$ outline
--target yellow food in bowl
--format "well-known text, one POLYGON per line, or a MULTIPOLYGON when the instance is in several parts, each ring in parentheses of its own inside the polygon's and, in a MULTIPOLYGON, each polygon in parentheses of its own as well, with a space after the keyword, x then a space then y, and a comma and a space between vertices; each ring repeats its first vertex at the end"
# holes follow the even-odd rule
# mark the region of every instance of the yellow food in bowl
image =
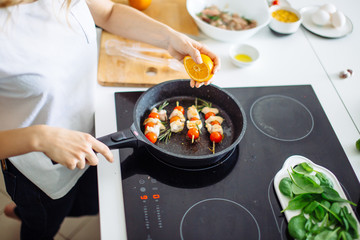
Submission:
POLYGON ((299 20, 299 17, 294 13, 290 11, 282 9, 280 9, 273 12, 272 13, 272 17, 279 21, 287 23, 290 23, 295 22, 299 20))
POLYGON ((242 62, 251 62, 252 60, 252 59, 249 55, 243 54, 237 54, 236 56, 235 54, 235 59, 242 62))

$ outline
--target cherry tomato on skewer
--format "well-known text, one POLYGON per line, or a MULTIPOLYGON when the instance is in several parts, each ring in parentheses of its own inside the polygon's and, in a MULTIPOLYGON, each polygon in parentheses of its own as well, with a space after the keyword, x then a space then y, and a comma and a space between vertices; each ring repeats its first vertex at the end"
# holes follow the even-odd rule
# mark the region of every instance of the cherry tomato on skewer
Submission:
POLYGON ((182 112, 183 116, 185 113, 185 111, 183 107, 181 106, 177 106, 173 109, 175 110, 176 109, 181 112, 182 112))
POLYGON ((145 135, 147 139, 153 143, 155 143, 157 141, 157 137, 155 133, 154 132, 150 132, 145 135))
POLYGON ((151 112, 148 117, 149 118, 153 118, 160 119, 160 118, 159 114, 155 112, 151 112))
POLYGON ((210 134, 210 138, 211 142, 213 142, 218 143, 222 141, 223 137, 220 133, 221 132, 213 132, 210 134))
POLYGON ((205 119, 206 121, 209 117, 217 115, 213 112, 209 112, 205 114, 205 119))
POLYGON ((217 125, 215 124, 221 125, 218 121, 214 120, 216 121, 213 121, 209 124, 213 125, 217 125))
POLYGON ((199 136, 200 134, 198 129, 196 128, 190 128, 188 131, 187 135, 190 139, 194 139, 194 140, 198 138, 199 138, 199 136))

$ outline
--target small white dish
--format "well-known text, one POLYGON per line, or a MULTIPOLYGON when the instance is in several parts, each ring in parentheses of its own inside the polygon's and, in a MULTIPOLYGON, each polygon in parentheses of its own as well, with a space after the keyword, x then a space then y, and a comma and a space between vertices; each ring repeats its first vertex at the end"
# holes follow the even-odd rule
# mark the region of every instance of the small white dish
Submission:
POLYGON ((309 6, 301 9, 300 11, 303 17, 303 21, 302 24, 304 28, 316 35, 326 38, 340 38, 346 36, 352 32, 353 30, 353 25, 350 19, 346 16, 346 21, 344 26, 339 29, 334 27, 329 24, 323 26, 319 26, 314 23, 313 22, 311 18, 312 14, 319 9, 320 6, 309 6))
POLYGON ((229 55, 232 62, 235 66, 240 67, 244 67, 252 65, 253 63, 257 61, 260 55, 258 50, 254 47, 250 45, 246 44, 235 44, 230 47, 229 51, 229 55))
POLYGON ((303 19, 301 13, 295 9, 289 6, 275 5, 271 7, 270 6, 270 10, 271 20, 269 24, 269 28, 275 32, 277 33, 286 35, 294 33, 298 30, 300 25, 303 19), (277 11, 278 10, 284 10, 295 14, 298 18, 299 19, 295 22, 283 22, 278 20, 272 16, 273 12, 277 11))

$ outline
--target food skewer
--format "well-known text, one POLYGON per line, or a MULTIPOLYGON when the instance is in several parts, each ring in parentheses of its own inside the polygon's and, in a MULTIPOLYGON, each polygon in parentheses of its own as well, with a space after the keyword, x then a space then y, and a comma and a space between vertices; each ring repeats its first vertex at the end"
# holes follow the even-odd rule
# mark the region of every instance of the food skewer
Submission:
POLYGON ((144 122, 143 124, 145 125, 145 131, 144 133, 146 138, 150 140, 154 144, 157 140, 161 131, 166 129, 165 127, 160 120, 160 118, 159 114, 155 112, 151 112, 148 117, 144 122))
POLYGON ((169 117, 170 121, 170 129, 169 129, 160 136, 159 139, 161 140, 165 139, 166 143, 167 143, 171 136, 171 133, 176 133, 181 132, 184 128, 185 123, 185 119, 184 112, 185 112, 183 107, 179 105, 179 103, 177 100, 176 105, 173 110, 169 117))
POLYGON ((182 131, 184 128, 185 123, 185 119, 184 114, 185 112, 183 107, 179 105, 179 103, 177 100, 176 104, 177 104, 173 111, 172 112, 169 117, 170 121, 170 126, 171 132, 177 133, 182 131))
POLYGON ((205 119, 205 126, 207 130, 210 134, 210 140, 213 144, 213 148, 211 150, 214 155, 215 151, 215 145, 216 143, 220 143, 224 137, 223 130, 222 126, 221 125, 224 120, 223 118, 217 115, 220 111, 216 108, 213 108, 211 103, 201 100, 205 106, 201 110, 201 111, 204 115, 205 119))
POLYGON ((168 119, 167 118, 166 110, 164 108, 169 104, 166 100, 164 103, 159 106, 159 108, 153 108, 148 116, 145 120, 143 124, 145 127, 144 133, 146 138, 154 144, 157 140, 160 134, 160 132, 165 130, 166 129, 164 125, 164 124, 160 121, 168 119))
POLYGON ((193 106, 188 107, 187 114, 187 118, 191 120, 187 120, 187 128, 189 129, 187 133, 187 135, 192 141, 193 144, 194 140, 198 139, 200 135, 202 126, 202 122, 200 119, 200 115, 195 105, 191 105, 193 106))

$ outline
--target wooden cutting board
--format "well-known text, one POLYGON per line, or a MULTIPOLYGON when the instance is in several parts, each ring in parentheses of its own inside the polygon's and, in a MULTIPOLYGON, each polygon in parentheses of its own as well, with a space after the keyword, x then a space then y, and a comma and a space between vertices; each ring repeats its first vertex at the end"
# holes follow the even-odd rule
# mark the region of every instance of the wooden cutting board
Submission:
MULTIPOLYGON (((178 71, 171 69, 168 65, 121 55, 111 55, 106 52, 106 41, 114 39, 129 46, 137 46, 146 48, 159 49, 150 45, 143 43, 123 38, 103 31, 101 38, 98 73, 98 83, 104 86, 128 86, 147 87, 169 80, 174 79, 189 78, 185 71, 178 71)), ((198 29, 196 25, 186 9, 186 0, 152 0, 151 5, 143 12, 155 19, 168 25, 178 31, 196 36, 199 34, 198 29)), ((142 53, 157 58, 169 59, 172 57, 167 53, 155 54, 150 52, 142 53)), ((127 0, 113 0, 120 3, 127 4, 127 0)))

